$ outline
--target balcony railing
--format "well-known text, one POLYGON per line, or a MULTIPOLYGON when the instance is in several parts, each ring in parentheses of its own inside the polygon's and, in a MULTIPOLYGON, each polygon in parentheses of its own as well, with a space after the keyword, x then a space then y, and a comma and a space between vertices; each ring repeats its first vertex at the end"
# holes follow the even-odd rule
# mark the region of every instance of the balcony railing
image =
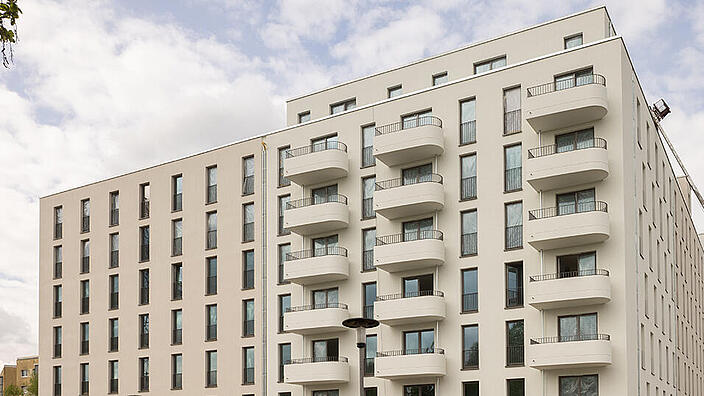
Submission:
POLYGON ((546 344, 566 342, 593 341, 601 340, 608 341, 610 340, 610 335, 606 334, 584 334, 568 336, 560 336, 550 337, 536 338, 530 339, 530 345, 542 344, 546 344))
POLYGON ((298 251, 292 252, 286 254, 286 261, 291 261, 310 258, 314 257, 329 256, 340 256, 347 257, 348 253, 347 249, 343 247, 333 246, 329 246, 324 248, 312 249, 298 251))
POLYGON ((338 356, 318 356, 314 357, 292 359, 284 363, 287 364, 305 364, 309 363, 330 362, 341 362, 348 363, 348 357, 338 356))
POLYGON ((375 163, 375 158, 373 154, 373 146, 368 146, 370 147, 363 147, 362 150, 362 167, 365 167, 374 166, 376 162, 375 163))
POLYGON ((595 74, 590 74, 592 75, 579 76, 573 79, 567 80, 555 81, 532 87, 527 89, 527 97, 533 97, 553 92, 591 84, 597 84, 606 86, 606 79, 603 75, 595 74))
POLYGON ((462 365, 463 369, 479 369, 479 347, 471 347, 463 351, 463 358, 462 365))
POLYGON ((243 180, 242 193, 242 195, 250 195, 254 193, 254 175, 249 175, 251 176, 245 176, 243 180))
POLYGON ((375 134, 377 136, 401 131, 405 129, 409 129, 429 125, 438 127, 442 127, 442 120, 435 116, 427 115, 429 116, 422 116, 414 118, 410 120, 406 120, 378 127, 375 128, 375 134))
POLYGON ((443 233, 438 230, 420 230, 411 232, 396 234, 378 237, 376 239, 376 246, 382 245, 399 243, 412 241, 433 239, 436 240, 443 240, 443 233))
POLYGON ((460 187, 461 189, 461 199, 464 200, 476 198, 477 196, 476 176, 472 176, 470 177, 462 178, 460 187))
POLYGON ((438 174, 431 173, 431 174, 422 175, 414 179, 408 179, 403 177, 381 181, 375 182, 375 190, 379 191, 409 185, 415 185, 415 184, 431 182, 436 183, 443 184, 443 177, 438 174))
POLYGON ((532 282, 550 280, 561 279, 577 277, 592 276, 598 275, 605 276, 609 276, 609 271, 602 269, 591 269, 587 270, 569 271, 564 272, 548 274, 532 276, 528 279, 532 282))
POLYGON ((110 226, 114 226, 119 224, 119 209, 111 209, 110 212, 110 226))
POLYGON ((338 303, 328 302, 329 303, 313 304, 298 306, 289 307, 285 312, 301 312, 313 310, 318 309, 323 309, 332 308, 343 309, 347 310, 348 306, 342 303, 338 303))
POLYGON ((462 256, 466 256, 473 255, 477 254, 478 249, 477 248, 477 233, 475 232, 473 233, 469 233, 461 235, 461 250, 462 256))
POLYGON ((424 354, 441 354, 441 355, 445 353, 444 349, 439 348, 429 347, 430 348, 412 349, 406 349, 389 351, 379 352, 375 353, 377 357, 385 357, 402 356, 424 354))
POLYGON ((524 345, 513 345, 511 346, 507 346, 506 357, 506 362, 507 366, 524 366, 524 349, 525 349, 524 345))
POLYGON ((367 376, 374 376, 375 374, 375 358, 373 357, 365 357, 364 370, 364 375, 367 376))
POLYGON ((476 120, 471 120, 473 121, 468 121, 460 124, 460 144, 467 144, 476 142, 476 120))
POLYGON ((286 210, 306 207, 315 205, 319 204, 332 203, 341 203, 347 205, 348 201, 347 197, 343 195, 337 194, 333 194, 323 197, 310 197, 292 201, 286 202, 286 210))
POLYGON ((363 317, 368 319, 372 319, 374 316, 374 305, 364 305, 363 308, 363 317))
POLYGON ((397 293, 378 296, 376 297, 376 301, 385 301, 401 299, 408 298, 420 297, 425 296, 431 296, 444 297, 444 293, 442 291, 432 290, 423 290, 421 291, 417 291, 411 292, 407 291, 403 293, 397 293))
POLYGON ((371 250, 366 250, 362 252, 362 265, 362 270, 365 271, 372 271, 376 269, 375 265, 374 264, 374 253, 373 249, 369 249, 371 250))
POLYGON ((598 201, 588 201, 590 202, 585 202, 566 205, 561 205, 557 207, 552 207, 533 210, 529 211, 529 220, 534 220, 554 217, 579 213, 594 212, 608 212, 608 205, 606 202, 598 201))
POLYGON ((362 218, 365 219, 373 218, 375 217, 375 213, 373 205, 373 198, 363 198, 362 201, 362 218))
POLYGON ((140 219, 145 219, 150 217, 150 201, 146 200, 145 200, 140 203, 140 219))
POLYGON ((524 302, 523 287, 516 287, 512 288, 506 288, 506 303, 507 307, 514 307, 523 306, 524 302))
POLYGON ((521 108, 516 110, 510 111, 504 113, 504 135, 506 135, 521 132, 522 128, 522 123, 521 108))
POLYGON ((478 311, 478 292, 472 293, 464 293, 462 296, 462 312, 474 312, 478 311))
POLYGON ((522 187, 522 167, 515 167, 517 168, 506 169, 504 177, 504 191, 508 192, 520 190, 522 187))
POLYGON ((337 150, 347 152, 347 147, 344 143, 337 141, 326 141, 328 142, 316 143, 306 146, 290 149, 285 151, 286 158, 290 158, 297 157, 309 154, 314 152, 318 152, 328 150, 337 150))
POLYGON ((530 159, 553 155, 557 154, 585 149, 594 148, 607 149, 607 141, 601 137, 592 139, 576 142, 570 146, 559 146, 555 144, 537 147, 528 150, 528 158, 530 159))
POLYGON ((515 249, 523 247, 523 225, 516 225, 514 226, 505 226, 505 249, 515 249))

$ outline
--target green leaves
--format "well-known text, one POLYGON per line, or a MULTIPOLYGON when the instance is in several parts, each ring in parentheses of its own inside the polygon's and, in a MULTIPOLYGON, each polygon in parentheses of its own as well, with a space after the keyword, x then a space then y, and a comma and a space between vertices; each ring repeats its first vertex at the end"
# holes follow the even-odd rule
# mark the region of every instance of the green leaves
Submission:
POLYGON ((0 0, 0 42, 1 46, 0 53, 2 57, 2 62, 4 67, 8 68, 13 59, 13 53, 12 44, 17 43, 17 28, 16 21, 22 12, 17 4, 17 0, 0 0))

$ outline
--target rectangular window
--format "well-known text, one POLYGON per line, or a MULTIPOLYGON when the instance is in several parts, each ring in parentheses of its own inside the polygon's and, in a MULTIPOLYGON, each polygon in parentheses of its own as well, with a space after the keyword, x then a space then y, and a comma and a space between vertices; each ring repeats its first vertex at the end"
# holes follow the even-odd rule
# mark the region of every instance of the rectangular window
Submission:
POLYGON ((250 385, 255 383, 255 352, 254 347, 243 347, 243 385, 250 385))
POLYGON ((330 105, 330 114, 335 114, 352 109, 356 108, 356 98, 352 98, 342 102, 335 103, 330 105))
POLYGON ((460 102, 460 145, 468 144, 476 142, 476 100, 474 98, 466 100, 460 102))
POLYGON ((426 125, 432 125, 433 121, 432 110, 426 110, 406 115, 402 117, 402 125, 403 129, 408 129, 426 125))
POLYGON ((149 314, 140 314, 139 317, 139 348, 143 349, 145 348, 149 348, 149 314))
POLYGON ((362 198, 362 218, 367 219, 374 218, 376 215, 374 210, 373 197, 375 189, 375 176, 370 176, 362 179, 362 189, 363 193, 362 198))
POLYGON ((594 340, 598 339, 597 316, 596 312, 591 314, 575 315, 558 317, 558 326, 559 342, 568 342, 594 340))
POLYGON ((243 174, 242 195, 250 195, 254 193, 255 161, 254 156, 251 156, 243 158, 243 174))
POLYGON ((448 82, 448 73, 446 72, 441 72, 443 73, 436 74, 432 76, 432 85, 435 86, 448 82))
POLYGON ((401 95, 402 93, 402 85, 398 85, 387 88, 387 97, 390 98, 396 97, 401 95))
POLYGON ((557 91, 572 88, 577 86, 581 86, 594 83, 594 77, 593 70, 590 66, 590 68, 583 69, 578 71, 562 74, 554 77, 555 90, 557 91))
POLYGON ((435 343, 434 334, 434 330, 428 329, 429 330, 409 331, 403 333, 403 354, 408 355, 417 354, 434 353, 435 349, 434 348, 435 343))
POLYGON ((119 347, 119 320, 116 318, 110 318, 109 321, 108 331, 109 333, 109 345, 108 352, 114 352, 118 351, 119 347))
POLYGON ((477 268, 465 270, 462 271, 462 312, 465 313, 478 311, 478 279, 477 268))
POLYGON ((54 299, 53 316, 55 318, 60 318, 62 315, 62 285, 55 285, 53 291, 53 301, 54 299))
POLYGON ((498 68, 506 65, 506 56, 502 56, 496 58, 480 62, 474 64, 474 74, 476 74, 484 72, 498 68))
POLYGON ((373 143, 375 132, 375 125, 373 124, 362 127, 362 167, 368 167, 376 165, 375 158, 373 152, 373 143))
POLYGON ((422 165, 404 169, 402 171, 402 177, 401 179, 402 185, 411 185, 419 183, 428 182, 432 181, 432 164, 425 164, 422 165))
POLYGON ((522 211, 522 202, 506 203, 505 206, 505 250, 523 248, 523 230, 522 226, 523 222, 522 211))
POLYGON ((206 351, 206 387, 217 387, 217 351, 206 351))
POLYGON ((183 269, 181 263, 172 264, 172 300, 181 300, 183 296, 183 269))
POLYGON ((217 248, 217 212, 210 212, 206 214, 206 249, 213 249, 217 248))
POLYGON ((507 348, 506 357, 506 364, 508 367, 517 366, 524 366, 524 320, 506 321, 506 344, 507 348))
POLYGON ((211 305, 206 305, 206 341, 211 341, 217 339, 217 307, 216 303, 211 305))
POLYGON ((595 192, 594 188, 590 189, 566 193, 556 195, 557 216, 578 213, 587 212, 596 210, 595 192))
POLYGON ((182 255, 183 249, 182 251, 183 243, 183 225, 182 219, 177 219, 172 221, 172 256, 178 256, 182 255))
POLYGON ((143 357, 139 359, 139 368, 140 372, 139 385, 139 391, 144 392, 149 392, 149 357, 143 357))
POLYGON ((254 281, 255 277, 255 263, 254 250, 248 250, 243 252, 243 289, 253 289, 255 285, 254 281))
POLYGON ((182 383, 183 363, 182 354, 173 354, 171 357, 171 366, 172 376, 171 385, 172 389, 177 390, 182 389, 182 383))
POLYGON ((420 275, 403 278, 402 288, 403 296, 404 298, 422 296, 433 295, 433 274, 427 274, 425 275, 420 275))
POLYGON ((290 194, 286 194, 288 195, 279 196, 278 209, 278 235, 281 236, 289 235, 290 231, 285 228, 284 215, 286 206, 290 201, 290 194))
POLYGON ((140 305, 145 305, 149 304, 150 300, 150 274, 149 269, 141 269, 139 272, 139 301, 140 305))
POLYGON ((109 275, 109 309, 114 310, 119 308, 119 275, 109 275))
POLYGON ((81 363, 80 366, 80 382, 81 380, 80 389, 81 395, 89 395, 89 363, 81 363))
POLYGON ((331 289, 316 290, 312 291, 313 309, 339 308, 339 301, 338 297, 339 295, 338 288, 329 288, 331 289))
POLYGON ((140 229, 140 261, 142 262, 149 261, 150 257, 150 226, 141 226, 140 229))
POLYGON ((585 375, 581 376, 569 376, 559 377, 559 396, 598 396, 598 375, 585 375))
POLYGON ((172 211, 176 212, 182 210, 182 206, 183 200, 182 198, 183 194, 183 175, 176 175, 172 177, 172 192, 173 198, 172 207, 172 211))
POLYGON ((243 242, 247 242, 254 241, 254 216, 255 216, 253 203, 243 204, 243 242))
POLYGON ((53 274, 53 279, 62 279, 62 255, 63 257, 62 251, 62 247, 63 246, 59 245, 54 247, 53 252, 54 259, 53 274))
POLYGON ((62 392, 62 367, 60 366, 54 366, 53 369, 53 395, 56 396, 61 396, 62 392))
POLYGON ((206 179, 207 184, 206 193, 206 204, 217 202, 217 166, 211 166, 206 168, 206 179))
POLYGON ((89 322, 81 322, 80 325, 80 354, 85 355, 89 354, 89 341, 90 337, 89 322))
POLYGON ((304 111, 306 112, 299 113, 298 116, 298 123, 304 123, 310 121, 311 117, 311 115, 310 111, 304 111))
POLYGON ((572 132, 558 135, 555 136, 555 152, 560 153, 572 151, 587 148, 597 147, 597 145, 594 136, 594 128, 588 128, 586 129, 572 132))
POLYGON ((115 268, 119 266, 119 233, 110 234, 110 255, 109 268, 115 268))
POLYGON ((525 396, 525 378, 519 378, 515 379, 506 379, 507 393, 508 396, 525 396))
POLYGON ((363 318, 374 319, 374 302, 376 301, 377 293, 377 286, 376 282, 371 282, 369 283, 365 283, 362 285, 363 289, 363 318))
POLYGON ((374 247, 376 244, 376 228, 370 228, 362 231, 363 246, 362 255, 362 271, 372 271, 376 270, 374 262, 374 247))
POLYGON ((641 117, 641 106, 640 101, 637 97, 636 100, 636 123, 637 141, 640 148, 642 149, 642 138, 641 117))
POLYGON ((462 230, 461 243, 461 256, 465 256, 476 255, 478 251, 477 238, 477 210, 471 210, 461 213, 461 226, 462 230))
POLYGON ((81 299, 80 314, 88 314, 90 306, 90 291, 89 280, 81 280, 81 299))
POLYGON ((596 252, 587 252, 578 254, 566 255, 557 257, 558 271, 558 277, 561 278, 596 275, 596 252))
POLYGON ((90 273, 90 239, 86 239, 81 241, 81 269, 80 274, 90 273))
POLYGON ((433 218, 424 219, 413 221, 404 222, 402 226, 403 228, 403 241, 411 241, 424 239, 428 239, 434 236, 433 223, 433 218))
POLYGON ((367 335, 366 338, 365 355, 364 376, 375 376, 375 359, 377 351, 377 335, 367 335))
POLYGON ((286 146, 278 149, 278 186, 281 187, 290 186, 290 181, 285 177, 284 162, 286 157, 286 153, 290 148, 290 146, 286 146))
POLYGON ((325 237, 317 238, 313 239, 312 243, 313 247, 313 256, 318 256, 337 255, 341 254, 341 249, 338 248, 338 235, 333 235, 325 237))
POLYGON ((323 390, 319 391, 313 391, 312 396, 339 396, 339 391, 337 390, 323 390))
POLYGON ((463 392, 462 396, 479 396, 479 381, 472 381, 468 382, 463 382, 463 392))
POLYGON ((522 128, 521 121, 522 121, 521 112, 521 91, 519 86, 514 88, 506 89, 503 91, 504 105, 504 135, 506 135, 521 132, 522 128))
POLYGON ((81 232, 86 233, 90 231, 90 199, 85 199, 81 201, 81 232))
POLYGON ((254 320, 255 312, 255 305, 253 299, 243 300, 243 337, 249 337, 254 336, 255 328, 255 318, 254 320))
POLYGON ((463 326, 463 369, 479 369, 479 350, 478 329, 478 325, 470 325, 466 326, 463 326))
POLYGON ((466 200, 477 198, 477 181, 476 177, 477 171, 476 154, 471 154, 460 157, 461 178, 460 187, 460 200, 466 200))
POLYGON ((278 382, 280 383, 284 382, 284 366, 291 361, 291 343, 284 343, 279 345, 279 361, 278 382))
POLYGON ((284 314, 290 309, 291 305, 291 294, 286 294, 284 295, 279 295, 279 330, 278 328, 279 333, 284 332, 284 314))
POLYGON ((182 344, 182 332, 183 328, 182 317, 182 312, 181 308, 176 310, 172 310, 172 345, 178 345, 182 344))
POLYGON ((521 262, 519 262, 506 264, 506 308, 522 307, 524 302, 523 293, 523 265, 521 262))
POLYGON ((54 239, 60 239, 62 238, 63 220, 63 208, 62 206, 58 206, 54 208, 54 239))
POLYGON ((62 356, 62 328, 61 326, 57 326, 53 328, 53 358, 61 358, 62 356))
POLYGON ((119 390, 118 377, 119 379, 118 366, 118 360, 112 360, 108 362, 109 370, 109 394, 117 394, 119 390))
POLYGON ((139 207, 140 215, 140 219, 144 219, 149 218, 150 214, 150 183, 144 183, 139 186, 139 198, 140 202, 139 207))
POLYGON ((327 340, 315 340, 312 342, 313 350, 313 362, 320 362, 339 361, 339 339, 329 339, 327 340))
POLYGON ((217 294, 217 276, 218 272, 217 257, 207 257, 206 260, 206 295, 212 295, 217 294))
POLYGON ((509 192, 521 190, 522 186, 522 148, 521 144, 518 144, 510 146, 504 147, 504 192, 509 192))
POLYGON ((564 38, 564 48, 567 49, 573 48, 579 46, 583 45, 583 35, 584 34, 581 33, 570 36, 564 38))
POLYGON ((119 191, 114 191, 109 194, 109 204, 110 208, 109 219, 109 225, 114 226, 119 224, 119 191))
POLYGON ((284 269, 286 259, 291 250, 290 242, 286 244, 282 244, 278 246, 278 284, 286 284, 290 282, 285 279, 285 267, 284 269))

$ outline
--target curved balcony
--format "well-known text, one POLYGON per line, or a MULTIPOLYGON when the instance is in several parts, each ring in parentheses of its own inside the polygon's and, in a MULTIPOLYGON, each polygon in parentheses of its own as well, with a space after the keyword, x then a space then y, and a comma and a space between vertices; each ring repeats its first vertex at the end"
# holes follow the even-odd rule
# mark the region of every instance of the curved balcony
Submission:
POLYGON ((293 359, 285 363, 284 368, 284 382, 288 384, 307 385, 317 385, 340 384, 349 382, 350 376, 350 370, 348 358, 340 356, 332 356, 330 357, 324 357, 293 359))
POLYGON ((286 259, 284 266, 284 279, 300 285, 308 285, 333 281, 343 280, 349 278, 349 262, 347 248, 333 246, 319 249, 312 249, 288 253, 286 259))
POLYGON ((440 377, 446 375, 446 360, 444 350, 440 348, 434 348, 427 350, 404 350, 381 352, 377 352, 375 363, 375 377, 393 380, 400 380, 418 378, 440 377))
POLYGON ((285 152, 284 167, 284 176, 296 184, 303 185, 316 184, 345 177, 348 175, 349 162, 347 150, 347 146, 341 142, 327 142, 290 149, 285 152))
POLYGON ((374 209, 376 213, 390 220, 433 212, 444 209, 444 189, 442 176, 437 174, 431 174, 414 180, 399 178, 376 182, 374 196, 374 209))
POLYGON ((293 307, 289 308, 284 314, 284 330, 288 332, 304 335, 330 333, 347 330, 341 323, 350 316, 347 305, 340 303, 325 303, 293 307))
POLYGON ((375 319, 386 325, 394 326, 414 323, 431 322, 445 319, 446 315, 446 305, 443 291, 430 291, 410 292, 400 293, 378 296, 374 304, 374 311, 375 319))
POLYGON ((425 159, 440 155, 444 152, 442 120, 434 116, 422 116, 410 121, 403 121, 378 127, 375 131, 374 146, 374 157, 388 166, 394 166, 425 159))
POLYGON ((395 272, 440 266, 445 263, 443 233, 438 230, 429 230, 427 231, 395 234, 376 238, 376 245, 374 248, 374 261, 376 267, 388 272, 395 272))
POLYGON ((537 191, 553 190, 578 185, 597 182, 605 179, 609 174, 607 143, 603 138, 596 138, 586 142, 580 142, 579 147, 568 149, 551 145, 530 149, 528 153, 528 160, 526 164, 527 172, 527 182, 537 191))
POLYGON ((311 197, 288 202, 284 212, 284 224, 285 228, 300 235, 307 235, 318 234, 346 228, 349 223, 349 209, 347 203, 347 197, 343 195, 331 195, 322 200, 318 198, 311 197))
POLYGON ((611 290, 608 270, 596 269, 534 276, 530 277, 527 287, 527 298, 530 305, 537 309, 543 310, 601 304, 608 303, 611 299, 611 290))
POLYGON ((531 339, 527 349, 527 360, 530 367, 542 370, 575 369, 581 369, 607 366, 612 363, 612 351, 609 334, 593 334, 574 337, 552 337, 531 339))
POLYGON ((552 82, 528 88, 527 97, 524 107, 527 121, 537 133, 590 122, 602 119, 608 112, 606 81, 604 76, 597 74, 583 76, 575 80, 552 82))
POLYGON ((553 207, 529 211, 529 220, 527 224, 528 243, 538 250, 546 250, 564 248, 604 242, 610 237, 608 206, 605 202, 595 201, 577 204, 569 209, 553 207))

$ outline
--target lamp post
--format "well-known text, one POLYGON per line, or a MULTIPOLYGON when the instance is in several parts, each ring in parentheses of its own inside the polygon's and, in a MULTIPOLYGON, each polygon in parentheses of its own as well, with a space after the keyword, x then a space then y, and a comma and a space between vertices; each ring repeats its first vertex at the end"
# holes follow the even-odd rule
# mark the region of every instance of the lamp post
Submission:
POLYGON ((366 345, 366 329, 379 326, 379 322, 377 320, 368 318, 351 318, 343 321, 342 325, 348 328, 355 329, 357 337, 357 346, 359 353, 359 374, 360 396, 365 396, 364 387, 364 377, 365 359, 364 352, 366 345))

